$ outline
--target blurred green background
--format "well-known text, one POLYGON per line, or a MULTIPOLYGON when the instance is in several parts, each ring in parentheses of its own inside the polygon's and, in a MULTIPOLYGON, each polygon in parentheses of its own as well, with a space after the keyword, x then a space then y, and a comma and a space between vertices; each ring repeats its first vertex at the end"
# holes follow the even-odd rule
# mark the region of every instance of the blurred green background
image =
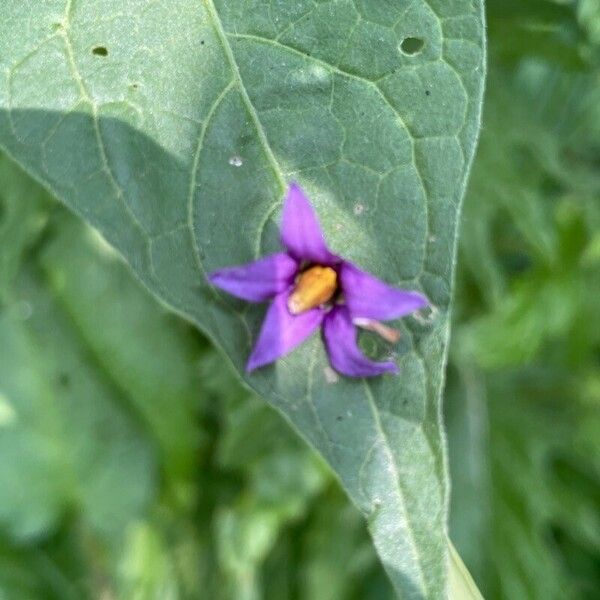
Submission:
MULTIPOLYGON (((202 336, 151 299, 101 239, 71 216, 5 157, 0 157, 0 600, 58 599, 391 600, 392 594, 357 511, 346 500, 329 471, 274 412, 239 386, 224 360, 202 336)), ((451 537, 487 599, 600 599, 600 185, 600 1, 496 0, 488 2, 490 68, 482 138, 465 205, 458 267, 454 325, 445 403, 452 477, 451 537)))

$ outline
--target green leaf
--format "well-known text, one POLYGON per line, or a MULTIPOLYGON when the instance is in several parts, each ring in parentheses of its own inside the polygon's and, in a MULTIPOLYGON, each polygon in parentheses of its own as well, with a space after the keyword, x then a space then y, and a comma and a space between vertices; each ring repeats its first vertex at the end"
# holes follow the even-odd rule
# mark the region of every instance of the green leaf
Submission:
POLYGON ((162 451, 168 476, 195 476, 199 435, 194 417, 197 384, 195 359, 200 355, 188 328, 159 306, 133 279, 114 251, 94 231, 46 200, 42 189, 4 156, 0 156, 0 183, 7 235, 0 240, 0 256, 11 258, 5 273, 5 301, 0 307, 0 329, 3 341, 0 375, 0 445, 14 460, 6 460, 0 472, 0 487, 5 491, 0 519, 10 521, 9 530, 16 539, 45 533, 55 527, 61 512, 74 508, 82 512, 84 521, 115 531, 146 503, 155 467, 147 465, 153 454, 150 442, 135 424, 142 420, 162 451), (150 357, 130 340, 136 339, 144 350, 154 347, 157 358, 150 357), (97 514, 105 510, 116 514, 102 524, 97 514), (128 486, 131 469, 139 469, 135 477, 138 486, 128 486), (128 491, 113 496, 116 481, 128 491), (126 506, 121 519, 117 506, 122 500, 126 506), (114 470, 112 459, 125 454, 114 470))
MULTIPOLYGON (((396 352, 403 375, 364 382, 341 378, 332 384, 321 342, 316 337, 285 359, 244 379, 286 417, 331 465, 351 498, 367 518, 376 547, 398 593, 405 597, 445 597, 447 491, 445 456, 440 410, 459 209, 478 132, 484 73, 484 32, 481 0, 375 2, 342 0, 265 3, 181 0, 177 5, 119 0, 53 0, 43 3, 6 2, 0 9, 0 68, 6 75, 0 83, 0 145, 53 193, 98 230, 123 255, 135 273, 160 300, 208 333, 223 349, 241 374, 265 308, 245 305, 217 294, 206 282, 206 271, 246 261, 277 249, 277 222, 285 185, 294 178, 306 188, 316 206, 333 249, 394 284, 423 290, 435 306, 429 318, 410 318, 400 325, 404 336, 396 352)), ((391 351, 365 340, 380 357, 391 351)))
POLYGON ((449 572, 449 598, 452 600, 484 600, 482 596, 468 571, 462 561, 452 542, 449 541, 449 555, 450 559, 449 572))
POLYGON ((45 201, 50 197, 42 188, 23 173, 5 156, 0 153, 0 240, 2 240, 2 251, 0 255, 0 304, 10 303, 11 299, 11 288, 26 249, 33 243, 46 222, 47 218, 47 213, 45 201))
POLYGON ((185 327, 164 310, 135 282, 112 249, 90 228, 84 227, 72 218, 60 220, 58 231, 44 250, 40 260, 50 288, 78 329, 78 334, 97 360, 99 369, 107 372, 156 441, 162 453, 167 473, 172 478, 193 478, 197 462, 197 453, 200 441, 195 420, 197 389, 196 362, 199 351, 185 327))
POLYGON ((147 503, 155 476, 150 445, 120 405, 121 399, 110 383, 87 357, 74 328, 34 275, 29 275, 20 290, 28 309, 24 315, 18 304, 0 314, 0 338, 3 342, 0 359, 0 449, 3 459, 0 464, 1 499, 0 506, 0 524, 13 538, 22 539, 44 535, 53 530, 64 513, 72 509, 82 512, 84 522, 105 537, 117 536, 128 521, 140 513, 147 503))

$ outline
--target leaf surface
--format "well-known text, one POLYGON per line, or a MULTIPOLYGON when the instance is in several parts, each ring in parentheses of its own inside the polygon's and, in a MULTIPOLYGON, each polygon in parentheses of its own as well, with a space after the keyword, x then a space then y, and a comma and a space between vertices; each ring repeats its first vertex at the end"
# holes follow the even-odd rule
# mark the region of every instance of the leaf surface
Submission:
POLYGON ((58 0, 17 2, 9 0, 0 9, 0 145, 30 173, 93 226, 123 255, 135 273, 158 298, 208 333, 242 373, 265 308, 248 306, 216 293, 206 283, 206 272, 278 250, 277 224, 285 185, 295 179, 307 190, 317 209, 332 249, 394 284, 425 291, 434 306, 432 314, 404 320, 400 345, 384 348, 370 337, 362 341, 369 352, 381 359, 393 351, 402 369, 402 375, 367 381, 332 380, 320 339, 315 338, 280 362, 246 378, 246 382, 282 413, 327 460, 354 502, 366 516, 379 554, 400 596, 442 598, 445 594, 447 492, 445 455, 440 409, 459 208, 478 132, 484 73, 484 33, 481 0, 457 0, 272 2, 179 0, 173 3, 115 0, 58 0))

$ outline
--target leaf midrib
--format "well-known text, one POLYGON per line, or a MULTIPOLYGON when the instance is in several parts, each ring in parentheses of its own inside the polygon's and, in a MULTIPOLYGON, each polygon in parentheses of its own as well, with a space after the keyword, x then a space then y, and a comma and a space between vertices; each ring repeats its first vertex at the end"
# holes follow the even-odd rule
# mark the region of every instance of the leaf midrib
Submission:
POLYGON ((365 391, 377 430, 393 470, 393 481, 396 492, 399 499, 399 509, 404 515, 409 536, 409 544, 413 549, 414 555, 423 589, 428 589, 422 565, 422 559, 415 537, 413 526, 406 505, 406 499, 400 481, 399 467, 396 461, 394 453, 389 442, 388 436, 385 430, 378 411, 374 395, 367 379, 363 379, 365 391))
MULTIPOLYGON (((273 152, 261 122, 245 87, 234 55, 213 0, 203 0, 205 6, 228 61, 241 96, 256 129, 259 139, 281 187, 281 193, 286 189, 287 184, 280 167, 273 152)), ((367 381, 363 379, 367 398, 372 412, 374 421, 380 440, 384 447, 394 471, 394 484, 399 500, 399 509, 405 516, 406 523, 409 533, 409 542, 414 551, 415 560, 418 567, 419 576, 423 589, 427 589, 422 563, 422 559, 416 543, 413 528, 406 509, 406 502, 400 482, 399 469, 392 449, 378 414, 375 400, 367 381)), ((355 78, 372 85, 372 81, 359 77, 355 78)), ((398 114, 392 105, 386 99, 386 103, 398 114)), ((346 76, 352 76, 342 71, 340 73, 346 76)), ((330 64, 326 64, 329 68, 333 68, 330 64)))
POLYGON ((240 92, 243 101, 253 122, 262 146, 272 167, 281 189, 281 194, 286 189, 287 183, 270 145, 263 127, 248 94, 240 74, 238 66, 231 47, 228 41, 219 16, 214 4, 213 0, 204 0, 204 4, 223 49, 233 74, 234 79, 240 92))

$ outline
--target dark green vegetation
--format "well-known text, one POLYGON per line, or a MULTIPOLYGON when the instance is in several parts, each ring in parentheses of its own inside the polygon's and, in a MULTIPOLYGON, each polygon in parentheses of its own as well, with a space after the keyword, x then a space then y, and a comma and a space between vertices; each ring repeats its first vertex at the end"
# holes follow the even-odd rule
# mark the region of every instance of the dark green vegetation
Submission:
POLYGON ((600 7, 592 2, 578 2, 576 7, 539 0, 524 2, 490 2, 490 64, 483 133, 464 211, 446 401, 452 480, 451 534, 486 597, 513 599, 597 599, 600 588, 600 106, 600 7))
MULTIPOLYGON (((98 236, 78 222, 5 159, 0 159, 0 594, 2 600, 105 598, 133 599, 208 598, 220 599, 384 600, 393 597, 358 512, 346 500, 329 470, 269 407, 240 388, 223 358, 187 324, 170 315, 146 294, 98 236)), ((452 473, 451 535, 487 598, 592 599, 600 585, 600 324, 597 316, 600 291, 600 91, 598 69, 600 18, 582 1, 577 10, 545 0, 510 2, 490 2, 491 67, 482 140, 464 212, 446 405, 452 473)), ((111 58, 110 50, 98 45, 93 51, 94 60, 111 58)))

